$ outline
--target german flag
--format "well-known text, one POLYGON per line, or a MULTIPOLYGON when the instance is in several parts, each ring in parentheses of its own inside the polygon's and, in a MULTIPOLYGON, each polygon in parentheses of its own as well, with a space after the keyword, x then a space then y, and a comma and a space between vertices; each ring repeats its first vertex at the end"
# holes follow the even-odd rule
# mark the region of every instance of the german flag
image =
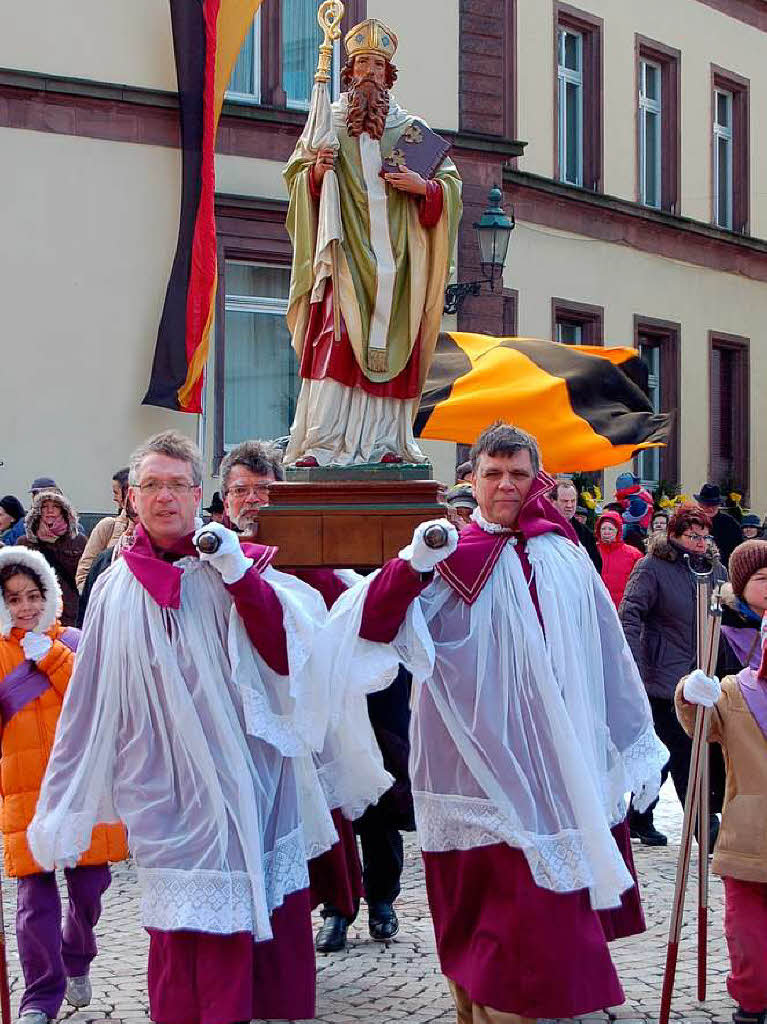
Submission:
POLYGON ((635 349, 564 345, 548 341, 522 338, 499 338, 467 333, 442 333, 439 338, 414 425, 415 436, 472 444, 484 428, 499 418, 531 432, 538 439, 545 468, 548 472, 593 471, 628 461, 637 450, 662 445, 670 432, 672 416, 654 412, 647 393, 647 369, 635 349))
POLYGON ((217 274, 216 257, 214 152, 216 132, 225 92, 242 43, 262 0, 170 0, 170 6, 180 109, 182 159, 182 188, 179 233, 158 334, 150 381, 143 403, 191 413, 201 413, 201 393, 215 299, 217 274))

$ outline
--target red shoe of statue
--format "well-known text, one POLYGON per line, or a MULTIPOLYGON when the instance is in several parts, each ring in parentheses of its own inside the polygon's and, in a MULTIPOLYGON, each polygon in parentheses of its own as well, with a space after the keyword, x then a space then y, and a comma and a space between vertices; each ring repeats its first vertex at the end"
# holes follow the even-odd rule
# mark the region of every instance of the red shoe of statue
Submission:
POLYGON ((384 454, 380 460, 382 464, 397 464, 403 462, 403 458, 395 453, 389 452, 384 454))
POLYGON ((313 468, 319 466, 317 459, 313 456, 306 456, 296 461, 294 465, 299 468, 313 468))

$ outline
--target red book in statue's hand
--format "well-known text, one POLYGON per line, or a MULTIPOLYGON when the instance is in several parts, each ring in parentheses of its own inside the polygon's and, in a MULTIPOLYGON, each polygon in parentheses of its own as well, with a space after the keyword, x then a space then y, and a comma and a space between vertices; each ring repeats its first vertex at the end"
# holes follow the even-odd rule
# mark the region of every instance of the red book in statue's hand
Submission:
POLYGON ((397 173, 404 167, 417 172, 425 179, 431 179, 442 162, 450 147, 446 139, 431 130, 422 121, 414 120, 398 139, 391 153, 383 158, 382 165, 382 174, 397 173))

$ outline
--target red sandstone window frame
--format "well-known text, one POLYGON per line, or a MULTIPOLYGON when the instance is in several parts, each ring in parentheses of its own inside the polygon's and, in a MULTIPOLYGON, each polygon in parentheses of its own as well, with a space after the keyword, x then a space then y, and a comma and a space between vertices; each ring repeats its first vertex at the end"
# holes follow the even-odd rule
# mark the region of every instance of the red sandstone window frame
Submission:
POLYGON ((729 230, 742 234, 749 234, 750 206, 750 80, 711 63, 711 105, 710 128, 711 168, 711 221, 714 226, 720 226, 717 214, 717 197, 715 188, 716 174, 715 170, 717 155, 715 129, 716 95, 719 90, 732 94, 732 226, 729 230))
POLYGON ((560 165, 559 122, 559 87, 558 78, 560 29, 568 29, 582 36, 582 79, 583 83, 582 156, 582 188, 599 193, 603 188, 604 148, 603 129, 603 19, 562 2, 554 0, 553 67, 554 113, 553 135, 555 179, 563 181, 564 170, 560 165))
POLYGON ((642 205, 640 140, 641 134, 641 117, 639 100, 641 75, 641 62, 647 60, 659 66, 661 73, 661 182, 660 209, 675 214, 680 214, 681 176, 681 51, 641 35, 635 33, 635 78, 636 200, 642 205))
POLYGON ((517 337, 519 328, 518 324, 519 312, 519 290, 510 288, 503 288, 502 332, 504 337, 517 337))
POLYGON ((557 328, 559 323, 565 323, 580 327, 582 331, 581 345, 602 346, 603 342, 604 307, 563 298, 553 297, 551 301, 551 334, 552 340, 557 341, 557 328))
POLYGON ((672 427, 666 446, 660 450, 660 480, 678 484, 680 480, 680 438, 679 431, 681 400, 681 324, 657 318, 634 314, 634 348, 638 350, 643 343, 660 349, 661 356, 660 375, 661 399, 661 411, 671 413, 673 417, 672 427))
POLYGON ((709 449, 709 479, 716 483, 723 483, 714 461, 714 447, 713 430, 715 422, 714 412, 717 401, 721 401, 718 384, 714 379, 716 352, 723 351, 734 356, 734 370, 733 393, 726 402, 727 410, 731 417, 730 424, 732 433, 733 467, 734 482, 742 491, 745 500, 748 496, 750 483, 750 338, 717 331, 708 331, 709 358, 708 363, 709 420, 710 426, 709 449))

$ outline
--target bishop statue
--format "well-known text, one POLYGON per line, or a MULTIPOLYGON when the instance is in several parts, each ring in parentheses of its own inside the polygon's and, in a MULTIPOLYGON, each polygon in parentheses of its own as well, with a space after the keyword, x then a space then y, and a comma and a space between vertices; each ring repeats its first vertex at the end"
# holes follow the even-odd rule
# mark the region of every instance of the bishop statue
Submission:
POLYGON ((399 106, 391 91, 398 74, 393 61, 398 42, 395 34, 379 20, 367 19, 345 34, 346 61, 340 76, 346 91, 328 108, 324 125, 313 113, 284 171, 290 199, 287 225, 294 248, 287 321, 300 364, 302 384, 285 460, 296 466, 350 466, 385 463, 423 463, 427 461, 413 437, 412 423, 440 328, 444 291, 461 214, 461 181, 453 161, 446 156, 429 179, 397 160, 399 140, 409 132, 417 138, 425 123, 399 106))

